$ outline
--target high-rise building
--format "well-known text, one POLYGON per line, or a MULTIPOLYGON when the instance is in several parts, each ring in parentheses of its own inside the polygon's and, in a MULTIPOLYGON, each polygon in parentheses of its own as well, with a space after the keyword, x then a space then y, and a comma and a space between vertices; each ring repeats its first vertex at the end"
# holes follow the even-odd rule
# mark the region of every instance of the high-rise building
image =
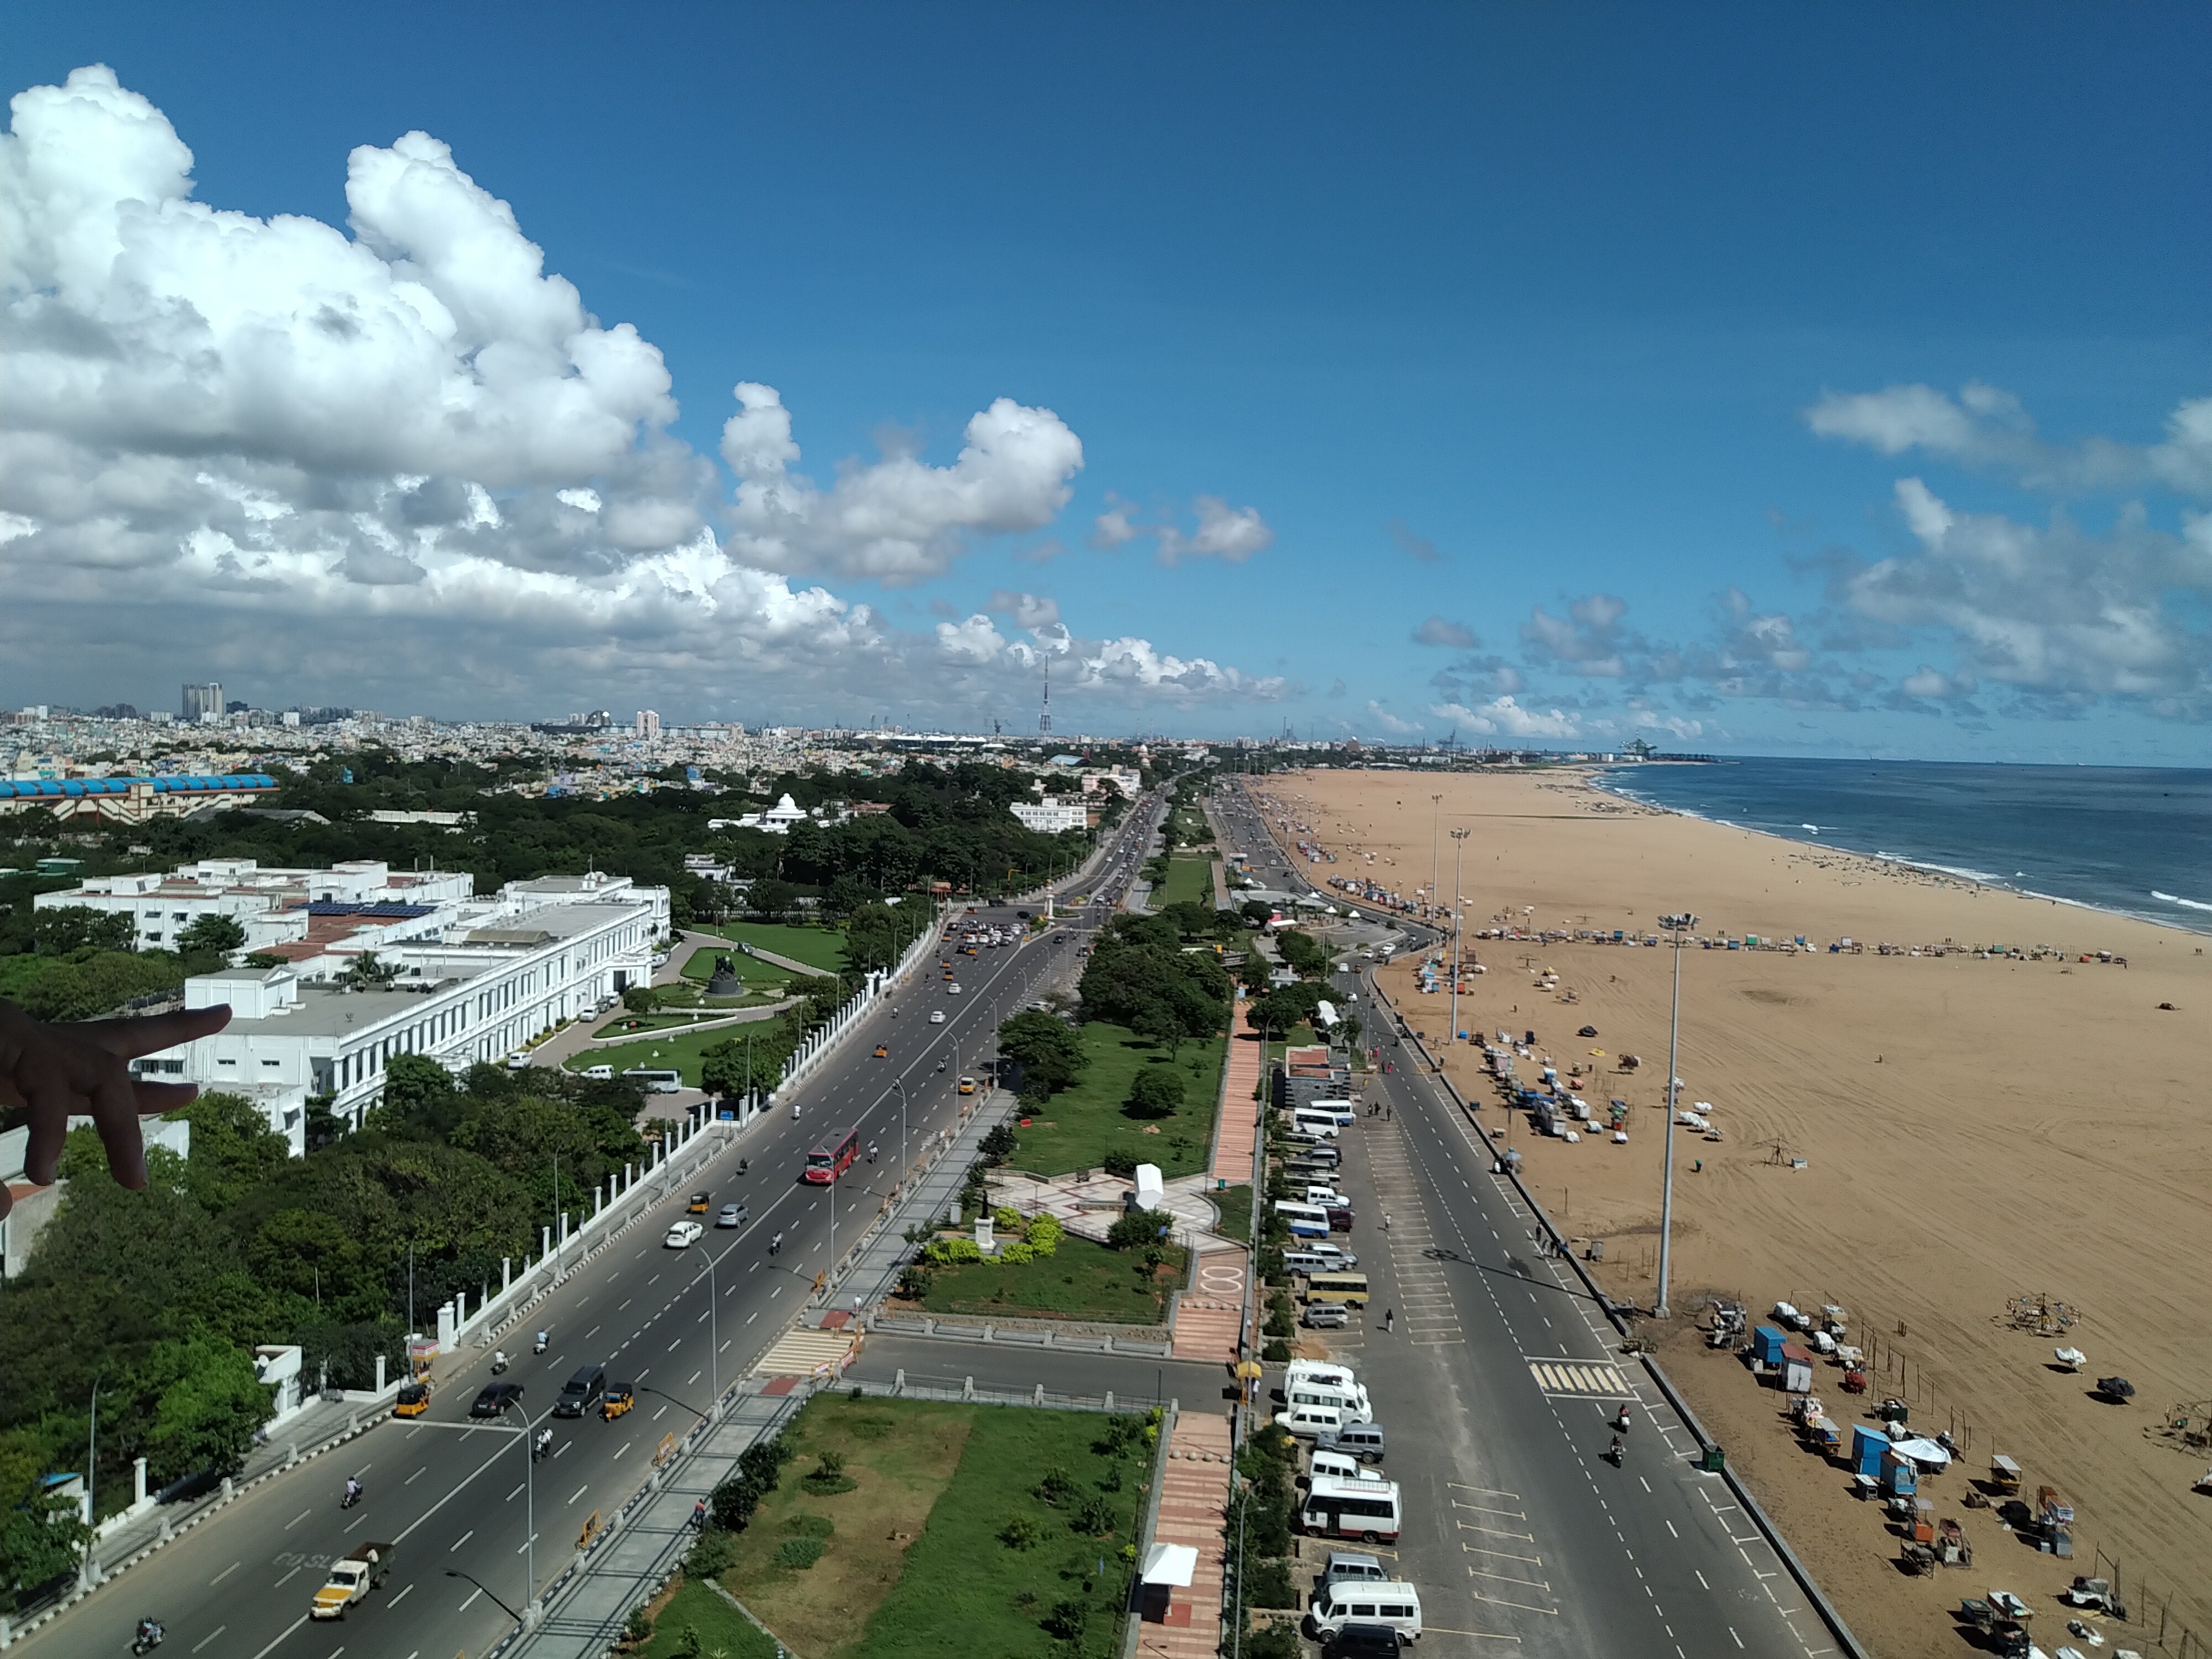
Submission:
POLYGON ((182 686, 181 718, 187 722, 199 723, 208 715, 221 715, 225 707, 220 683, 208 683, 204 684, 186 684, 182 686))
POLYGON ((640 738, 656 738, 661 733, 661 720, 656 710, 647 709, 638 711, 635 716, 635 735, 640 738))

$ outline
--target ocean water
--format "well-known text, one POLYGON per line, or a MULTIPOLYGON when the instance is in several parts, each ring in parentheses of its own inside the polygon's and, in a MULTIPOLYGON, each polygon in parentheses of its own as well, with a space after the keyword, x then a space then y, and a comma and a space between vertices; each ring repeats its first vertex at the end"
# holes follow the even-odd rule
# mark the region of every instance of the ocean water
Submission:
POLYGON ((1660 764, 1612 769, 1600 776, 1605 787, 1650 805, 1793 839, 1899 860, 2028 893, 2212 934, 2212 770, 1972 764, 1752 757, 1707 764, 1660 764))

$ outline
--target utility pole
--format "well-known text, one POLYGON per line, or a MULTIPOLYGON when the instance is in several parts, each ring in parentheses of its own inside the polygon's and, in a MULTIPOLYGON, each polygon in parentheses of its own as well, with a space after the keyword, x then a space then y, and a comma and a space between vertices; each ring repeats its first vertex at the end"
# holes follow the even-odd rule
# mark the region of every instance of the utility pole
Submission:
POLYGON ((1450 832, 1455 844, 1455 899, 1452 913, 1453 954, 1453 982, 1451 1012, 1451 1030, 1448 1036, 1448 1042, 1457 1042, 1460 1028, 1458 1011, 1462 963, 1461 926, 1462 915, 1461 885, 1464 845, 1471 832, 1470 828, 1460 827, 1450 832))
POLYGON ((1698 923, 1697 916, 1686 913, 1660 917, 1660 922, 1673 932, 1674 966, 1667 1085, 1662 1220, 1654 1312, 1656 1317, 1667 1318, 1672 1316, 1668 1304, 1674 1121, 1676 1116, 1680 965, 1684 931, 1698 923))
POLYGON ((1437 884, 1439 878, 1438 859, 1441 793, 1435 793, 1431 794, 1432 808, 1432 866, 1431 882, 1429 888, 1429 901, 1432 911, 1435 907, 1437 897, 1437 884))

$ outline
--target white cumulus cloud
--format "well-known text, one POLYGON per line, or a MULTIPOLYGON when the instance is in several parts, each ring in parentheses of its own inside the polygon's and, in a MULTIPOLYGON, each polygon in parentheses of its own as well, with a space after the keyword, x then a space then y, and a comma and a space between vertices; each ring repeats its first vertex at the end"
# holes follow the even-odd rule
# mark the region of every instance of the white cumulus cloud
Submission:
POLYGON ((1272 545, 1275 533, 1255 507, 1233 507, 1222 497, 1208 495, 1196 495, 1191 505, 1192 526, 1187 529, 1173 514, 1155 523, 1139 522, 1133 504, 1109 495, 1108 509, 1097 516, 1089 538, 1091 547, 1109 550, 1141 538, 1154 538, 1158 562, 1171 567, 1192 559, 1215 558, 1238 564, 1272 545))
POLYGON ((906 631, 797 574, 912 580, 944 568, 971 537, 1042 528, 1064 507, 1082 445, 1053 412, 1000 398, 974 416, 950 465, 897 453, 844 470, 825 488, 805 476, 780 394, 747 380, 722 439, 736 499, 714 465, 667 431, 677 412, 662 354, 628 324, 605 324, 442 142, 416 132, 346 158, 347 228, 293 214, 262 218, 196 200, 191 152, 160 110, 96 65, 15 95, 0 163, 0 665, 43 701, 147 700, 161 682, 220 677, 270 701, 341 702, 465 714, 684 698, 702 712, 781 716, 1027 699, 1025 677, 1048 644, 1072 662, 1066 694, 1127 706, 1276 697, 1284 683, 1130 639, 1083 642, 1034 596, 1011 609, 1036 641, 1008 642, 984 617, 906 631))
POLYGON ((1472 708, 1455 702, 1432 705, 1428 711, 1434 718, 1470 729, 1479 734, 1534 738, 1573 738, 1579 734, 1579 722, 1575 715, 1556 709, 1540 711, 1522 708, 1512 696, 1501 696, 1472 708))
POLYGON ((1419 732, 1421 728, 1420 722, 1403 718, 1391 712, 1378 700, 1370 699, 1366 706, 1366 712, 1370 721, 1389 733, 1401 736, 1419 732))

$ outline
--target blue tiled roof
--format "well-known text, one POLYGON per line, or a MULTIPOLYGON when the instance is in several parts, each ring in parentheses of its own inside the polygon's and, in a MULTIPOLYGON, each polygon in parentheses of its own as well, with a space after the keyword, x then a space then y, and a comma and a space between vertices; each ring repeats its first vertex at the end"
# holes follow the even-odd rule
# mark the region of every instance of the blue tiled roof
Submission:
POLYGON ((263 793, 279 787, 276 780, 264 773, 214 775, 175 775, 58 780, 46 779, 0 781, 0 799, 65 799, 127 794, 135 784, 147 784, 156 793, 263 793))

